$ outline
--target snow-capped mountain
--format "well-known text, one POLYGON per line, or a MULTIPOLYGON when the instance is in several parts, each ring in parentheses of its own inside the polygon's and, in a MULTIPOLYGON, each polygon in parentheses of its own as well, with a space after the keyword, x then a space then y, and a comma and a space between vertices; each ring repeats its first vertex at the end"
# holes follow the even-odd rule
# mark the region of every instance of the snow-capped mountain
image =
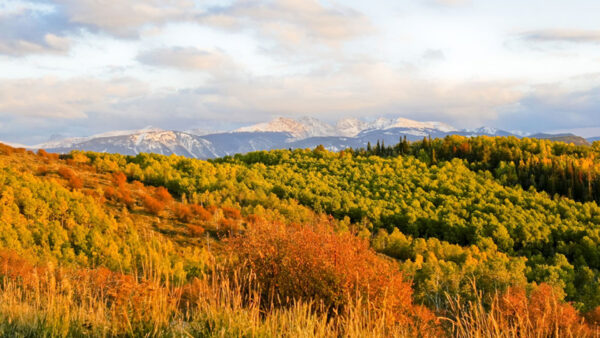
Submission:
POLYGON ((457 131, 457 129, 447 124, 440 122, 431 121, 427 122, 421 122, 400 117, 395 119, 379 118, 374 121, 375 122, 370 123, 366 129, 390 129, 394 128, 417 129, 422 130, 427 129, 438 130, 442 132, 450 132, 457 131))
POLYGON ((37 145, 31 146, 31 148, 43 149, 64 148, 68 148, 81 143, 94 139, 113 137, 128 135, 133 135, 146 133, 151 132, 157 132, 164 131, 161 129, 150 126, 141 129, 133 130, 118 130, 97 134, 91 136, 85 137, 62 138, 57 137, 53 137, 47 142, 42 143, 37 145))
POLYGON ((294 138, 299 139, 318 136, 331 136, 336 135, 336 131, 334 127, 324 122, 314 118, 308 117, 304 117, 297 120, 279 117, 269 122, 260 123, 234 130, 234 132, 282 132, 291 134, 294 138))
POLYGON ((310 117, 304 117, 299 119, 277 118, 268 122, 260 123, 227 132, 212 132, 208 130, 173 131, 150 127, 137 130, 120 130, 89 136, 54 140, 26 148, 33 149, 46 149, 47 151, 65 153, 75 149, 132 155, 144 152, 168 155, 173 154, 196 158, 213 158, 259 150, 298 148, 313 148, 321 144, 334 151, 350 148, 366 147, 369 142, 375 144, 378 140, 390 145, 405 137, 411 141, 420 140, 426 137, 436 138, 454 134, 468 136, 486 135, 491 136, 506 136, 515 134, 504 131, 485 127, 469 130, 460 130, 441 122, 423 122, 402 118, 379 118, 369 122, 353 118, 342 119, 332 124, 310 117))
POLYGON ((368 123, 355 118, 346 118, 340 120, 336 123, 335 127, 337 131, 340 136, 353 137, 359 134, 363 130, 370 128, 368 123))

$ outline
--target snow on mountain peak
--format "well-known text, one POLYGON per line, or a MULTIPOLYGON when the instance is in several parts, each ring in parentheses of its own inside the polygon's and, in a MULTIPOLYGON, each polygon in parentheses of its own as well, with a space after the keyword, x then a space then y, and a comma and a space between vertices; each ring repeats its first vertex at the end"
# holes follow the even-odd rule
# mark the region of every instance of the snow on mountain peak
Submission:
POLYGON ((355 118, 346 118, 340 120, 333 126, 318 119, 310 117, 303 117, 296 120, 294 119, 280 117, 268 122, 261 123, 237 129, 233 132, 287 132, 297 139, 322 136, 337 136, 352 137, 357 135, 364 130, 382 130, 394 128, 422 129, 435 129, 444 132, 457 131, 453 126, 440 122, 423 122, 402 118, 388 119, 390 118, 379 118, 372 122, 368 123, 355 118))
POLYGON ((355 118, 347 118, 337 121, 335 128, 339 134, 339 135, 347 137, 352 137, 358 135, 360 132, 368 127, 368 123, 355 118))
POLYGON ((291 134, 295 138, 302 138, 318 136, 329 136, 336 135, 336 131, 334 127, 324 122, 312 117, 303 117, 297 120, 279 117, 269 122, 260 123, 234 130, 234 132, 286 132, 291 134))
POLYGON ((285 132, 289 133, 295 137, 304 137, 306 133, 306 127, 301 123, 292 119, 288 118, 278 117, 271 121, 255 124, 250 126, 244 127, 234 130, 234 132, 285 132))
POLYGON ((456 131, 455 128, 447 124, 440 122, 431 121, 425 122, 421 122, 400 117, 393 120, 391 125, 384 129, 397 128, 402 128, 425 129, 436 129, 445 132, 456 131))

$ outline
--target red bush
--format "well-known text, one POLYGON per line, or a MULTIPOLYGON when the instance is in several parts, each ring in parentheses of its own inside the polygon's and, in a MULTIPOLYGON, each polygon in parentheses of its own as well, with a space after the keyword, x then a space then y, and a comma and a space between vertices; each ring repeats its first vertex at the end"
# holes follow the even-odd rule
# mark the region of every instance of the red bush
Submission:
POLYGON ((114 185, 119 186, 119 187, 124 186, 127 181, 127 177, 121 172, 117 172, 112 174, 112 183, 113 181, 114 185))
POLYGON ((200 226, 189 224, 187 227, 190 234, 191 235, 197 237, 201 236, 204 232, 204 228, 200 226))
POLYGON ((212 219, 213 215, 213 214, 200 205, 194 204, 190 206, 190 207, 193 213, 202 221, 208 221, 212 219))
POLYGON ((181 204, 175 207, 174 210, 175 217, 180 221, 183 222, 190 222, 193 217, 193 214, 191 209, 190 206, 181 204))
POLYGON ((48 167, 44 165, 40 165, 37 169, 37 174, 41 176, 45 176, 49 171, 48 167))
POLYGON ((228 218, 236 220, 241 219, 241 211, 238 209, 231 207, 222 207, 222 210, 225 217, 228 218))
POLYGON ((328 227, 288 226, 270 223, 256 223, 243 234, 227 240, 228 246, 233 256, 239 259, 234 265, 252 271, 256 276, 257 282, 263 289, 263 298, 268 303, 273 300, 278 300, 283 305, 297 299, 320 301, 329 309, 344 310, 345 306, 358 298, 371 304, 377 311, 385 311, 391 320, 411 326, 419 324, 426 331, 429 324, 434 325, 435 317, 429 310, 412 304, 412 289, 395 264, 380 257, 370 248, 368 242, 348 233, 340 234, 335 233, 328 227))
POLYGON ((526 321, 537 332, 544 336, 551 336, 556 332, 576 332, 582 335, 589 329, 582 318, 571 304, 563 302, 554 289, 549 284, 541 283, 528 297, 524 288, 516 287, 509 288, 500 298, 499 303, 499 310, 509 322, 513 322, 526 321))
POLYGON ((162 187, 158 187, 155 192, 155 198, 160 201, 166 203, 170 203, 173 199, 171 195, 166 188, 162 187))
POLYGON ((69 184, 69 186, 73 189, 81 189, 83 186, 83 181, 70 169, 66 167, 62 167, 58 169, 58 174, 62 177, 68 180, 69 184))
POLYGON ((152 214, 157 215, 163 210, 165 206, 163 202, 156 199, 150 196, 146 195, 143 199, 143 203, 146 210, 152 214))

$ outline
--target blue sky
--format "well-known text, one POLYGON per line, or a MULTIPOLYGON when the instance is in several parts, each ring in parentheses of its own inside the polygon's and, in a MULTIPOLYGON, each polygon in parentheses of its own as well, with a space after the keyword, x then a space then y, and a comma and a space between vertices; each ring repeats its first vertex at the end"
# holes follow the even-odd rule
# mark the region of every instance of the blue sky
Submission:
POLYGON ((463 129, 487 125, 509 130, 538 131, 574 130, 587 137, 600 134, 600 2, 591 0, 499 1, 458 0, 340 1, 288 0, 264 1, 126 0, 0 0, 0 140, 30 144, 46 141, 51 135, 82 136, 111 130, 140 128, 151 125, 168 129, 228 129, 277 117, 311 116, 330 121, 349 116, 370 119, 381 116, 400 116, 420 120, 439 120, 463 129))

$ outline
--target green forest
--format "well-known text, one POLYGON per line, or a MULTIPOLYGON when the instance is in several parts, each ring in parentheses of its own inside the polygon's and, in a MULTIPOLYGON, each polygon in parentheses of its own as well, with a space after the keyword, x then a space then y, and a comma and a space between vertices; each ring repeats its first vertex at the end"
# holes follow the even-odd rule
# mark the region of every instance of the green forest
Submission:
MULTIPOLYGON (((377 323, 378 333, 409 336, 458 335, 468 326, 474 336, 476 328, 465 321, 475 315, 496 321, 508 329, 543 336, 571 335, 594 336, 600 311, 600 142, 590 147, 527 138, 450 136, 414 142, 401 139, 397 145, 370 144, 365 148, 331 152, 322 148, 262 151, 205 161, 172 155, 142 154, 134 156, 77 151, 60 156, 40 151, 36 154, 4 146, 0 151, 0 246, 3 250, 1 276, 18 280, 22 289, 25 272, 10 266, 16 262, 32 269, 105 272, 131 278, 131 283, 151 283, 172 293, 179 289, 172 312, 160 310, 189 323, 191 335, 269 335, 265 317, 252 319, 251 331, 224 331, 224 309, 232 306, 215 301, 191 314, 180 309, 183 303, 209 289, 216 278, 229 285, 245 274, 258 284, 239 282, 239 312, 250 313, 252 298, 271 303, 270 316, 286 316, 275 311, 299 311, 297 300, 307 302, 312 325, 322 320, 323 335, 356 336, 373 329, 371 321, 353 332, 344 320, 358 315, 362 296, 379 311, 392 311, 394 320, 377 323), (544 311, 562 318, 572 313, 571 327, 551 327, 547 334, 537 332, 549 324, 534 316, 540 297, 558 300, 544 311), (517 310, 506 310, 507 306, 523 302, 530 327, 518 321, 517 310), (345 297, 354 291, 361 295, 352 301, 345 297), (451 325, 442 318, 452 318, 451 325)), ((136 309, 127 304, 128 324, 83 332, 95 335, 149 333, 163 336, 170 320, 136 315, 136 309)), ((0 305, 4 330, 10 314, 0 305)), ((78 326, 70 321, 66 332, 78 326)))

